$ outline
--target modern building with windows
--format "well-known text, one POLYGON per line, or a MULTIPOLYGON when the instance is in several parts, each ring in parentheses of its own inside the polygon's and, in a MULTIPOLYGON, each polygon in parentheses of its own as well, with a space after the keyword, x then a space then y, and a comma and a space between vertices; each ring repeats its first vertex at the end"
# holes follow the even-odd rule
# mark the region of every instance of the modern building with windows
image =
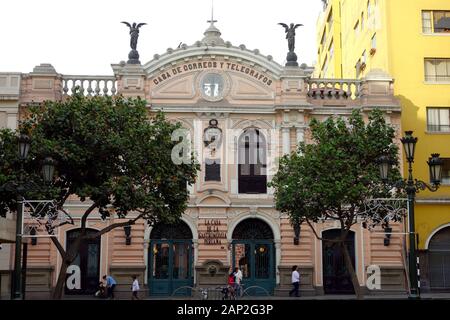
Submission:
MULTIPOLYGON (((393 97, 393 80, 387 73, 369 72, 364 80, 332 80, 333 90, 324 90, 321 86, 322 80, 312 78, 313 69, 305 65, 298 67, 284 67, 257 50, 246 49, 245 45, 235 46, 223 40, 217 27, 212 22, 202 40, 156 55, 145 64, 113 63, 113 75, 107 76, 58 74, 51 64, 40 64, 32 72, 20 74, 20 88, 11 103, 8 121, 12 122, 23 116, 18 110, 25 110, 29 103, 65 99, 78 84, 87 95, 112 94, 145 98, 151 111, 162 110, 171 121, 181 122, 191 135, 190 143, 197 155, 201 168, 196 184, 191 187, 188 208, 178 225, 158 224, 152 227, 140 222, 127 229, 116 229, 96 240, 84 244, 74 264, 80 267, 82 279, 80 288, 66 287, 66 294, 91 294, 103 274, 111 274, 118 280, 118 289, 128 292, 131 275, 136 274, 151 296, 188 295, 191 287, 203 288, 224 285, 231 268, 240 267, 243 273, 244 290, 253 288, 255 294, 286 295, 291 287, 291 265, 298 265, 301 273, 301 291, 305 294, 352 293, 352 286, 339 249, 316 239, 309 227, 303 224, 299 233, 295 233, 287 216, 274 209, 273 190, 267 186, 277 169, 277 159, 295 149, 299 141, 310 141, 308 125, 311 118, 325 119, 330 116, 347 116, 356 107, 366 114, 373 108, 384 110, 386 120, 395 127, 399 135, 401 131, 399 102, 393 97)), ((348 244, 361 287, 365 287, 369 265, 381 267, 381 290, 372 292, 406 292, 403 237, 394 234, 388 242, 382 228, 370 232, 357 223, 349 236, 348 244)), ((46 296, 55 284, 61 261, 50 239, 40 238, 28 247, 27 278, 27 297, 46 296)), ((73 198, 65 206, 75 220, 75 224, 59 227, 58 236, 64 246, 71 242, 78 231, 81 215, 90 204, 73 198)), ((318 233, 328 237, 335 236, 339 226, 331 222, 315 225, 318 233)), ((98 215, 87 222, 92 231, 111 223, 114 219, 102 221, 98 215)), ((3 92, 1 78, 11 76, 0 74, 0 96, 3 92)), ((394 231, 403 231, 402 224, 395 224, 394 231)))
POLYGON ((400 101, 402 109, 402 129, 412 130, 418 138, 414 168, 414 177, 428 182, 429 174, 426 162, 432 153, 439 153, 444 160, 442 184, 437 193, 422 191, 417 196, 415 216, 420 254, 420 281, 422 290, 450 290, 450 128, 450 2, 446 0, 417 0, 413 1, 395 0, 324 0, 324 10, 318 20, 318 61, 314 75, 321 78, 352 78, 365 79, 371 70, 380 69, 390 74, 395 80, 394 94, 400 101), (334 49, 330 52, 329 43, 334 43, 334 49))

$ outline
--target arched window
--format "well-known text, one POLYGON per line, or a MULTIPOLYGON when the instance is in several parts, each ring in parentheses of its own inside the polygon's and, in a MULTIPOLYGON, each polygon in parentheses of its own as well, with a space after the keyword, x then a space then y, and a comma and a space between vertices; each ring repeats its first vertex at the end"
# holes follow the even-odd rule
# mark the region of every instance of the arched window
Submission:
POLYGON ((264 239, 269 240, 275 239, 271 227, 264 221, 257 218, 249 218, 240 222, 236 227, 233 232, 232 237, 234 239, 238 239, 243 240, 241 239, 252 240, 260 240, 264 239))
POLYGON ((184 240, 188 240, 192 239, 192 233, 188 225, 181 221, 180 222, 172 224, 159 223, 154 226, 151 233, 150 238, 153 239, 160 239, 158 240, 164 239, 173 240, 175 239, 180 240, 180 239, 184 240))
POLYGON ((238 175, 239 193, 267 193, 266 158, 266 140, 259 130, 254 128, 251 128, 244 131, 244 132, 239 139, 239 150, 238 175))

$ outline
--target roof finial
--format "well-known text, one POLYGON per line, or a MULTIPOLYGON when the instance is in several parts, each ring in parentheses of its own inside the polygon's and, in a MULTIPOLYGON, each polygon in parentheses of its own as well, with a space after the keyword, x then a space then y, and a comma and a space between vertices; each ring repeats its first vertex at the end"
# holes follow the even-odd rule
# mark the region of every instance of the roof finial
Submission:
POLYGON ((209 23, 211 23, 211 25, 213 25, 215 21, 216 23, 217 21, 218 20, 214 20, 214 0, 210 0, 212 1, 211 16, 211 20, 206 21, 209 23))

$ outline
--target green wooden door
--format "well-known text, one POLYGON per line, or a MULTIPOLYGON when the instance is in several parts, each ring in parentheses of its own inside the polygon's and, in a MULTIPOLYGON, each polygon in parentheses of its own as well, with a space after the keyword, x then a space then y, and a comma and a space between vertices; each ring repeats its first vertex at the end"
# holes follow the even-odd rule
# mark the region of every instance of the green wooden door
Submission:
POLYGON ((275 254, 273 241, 269 240, 234 240, 232 244, 232 261, 233 271, 235 267, 239 267, 243 274, 242 284, 245 291, 250 295, 267 295, 266 290, 269 294, 273 294, 276 282, 275 275, 275 254))
POLYGON ((151 240, 150 244, 149 257, 150 266, 149 271, 149 275, 150 295, 159 296, 168 296, 175 295, 182 296, 191 294, 191 289, 181 287, 193 287, 193 272, 192 268, 193 262, 193 246, 191 240, 151 240))

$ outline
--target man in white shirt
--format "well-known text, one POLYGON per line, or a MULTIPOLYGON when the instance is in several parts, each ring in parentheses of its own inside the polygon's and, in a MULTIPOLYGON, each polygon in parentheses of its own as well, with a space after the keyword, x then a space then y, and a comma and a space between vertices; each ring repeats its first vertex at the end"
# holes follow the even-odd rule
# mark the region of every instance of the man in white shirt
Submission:
POLYGON ((132 300, 139 300, 138 293, 140 289, 139 284, 137 277, 137 276, 134 275, 133 277, 132 290, 132 300))
POLYGON ((300 276, 299 272, 297 270, 298 266, 296 265, 295 264, 292 268, 292 281, 293 289, 289 292, 289 296, 291 296, 295 293, 295 297, 299 297, 299 292, 300 276))
POLYGON ((237 267, 236 266, 234 275, 235 277, 235 293, 236 297, 240 297, 241 293, 241 283, 243 276, 242 271, 237 267))

